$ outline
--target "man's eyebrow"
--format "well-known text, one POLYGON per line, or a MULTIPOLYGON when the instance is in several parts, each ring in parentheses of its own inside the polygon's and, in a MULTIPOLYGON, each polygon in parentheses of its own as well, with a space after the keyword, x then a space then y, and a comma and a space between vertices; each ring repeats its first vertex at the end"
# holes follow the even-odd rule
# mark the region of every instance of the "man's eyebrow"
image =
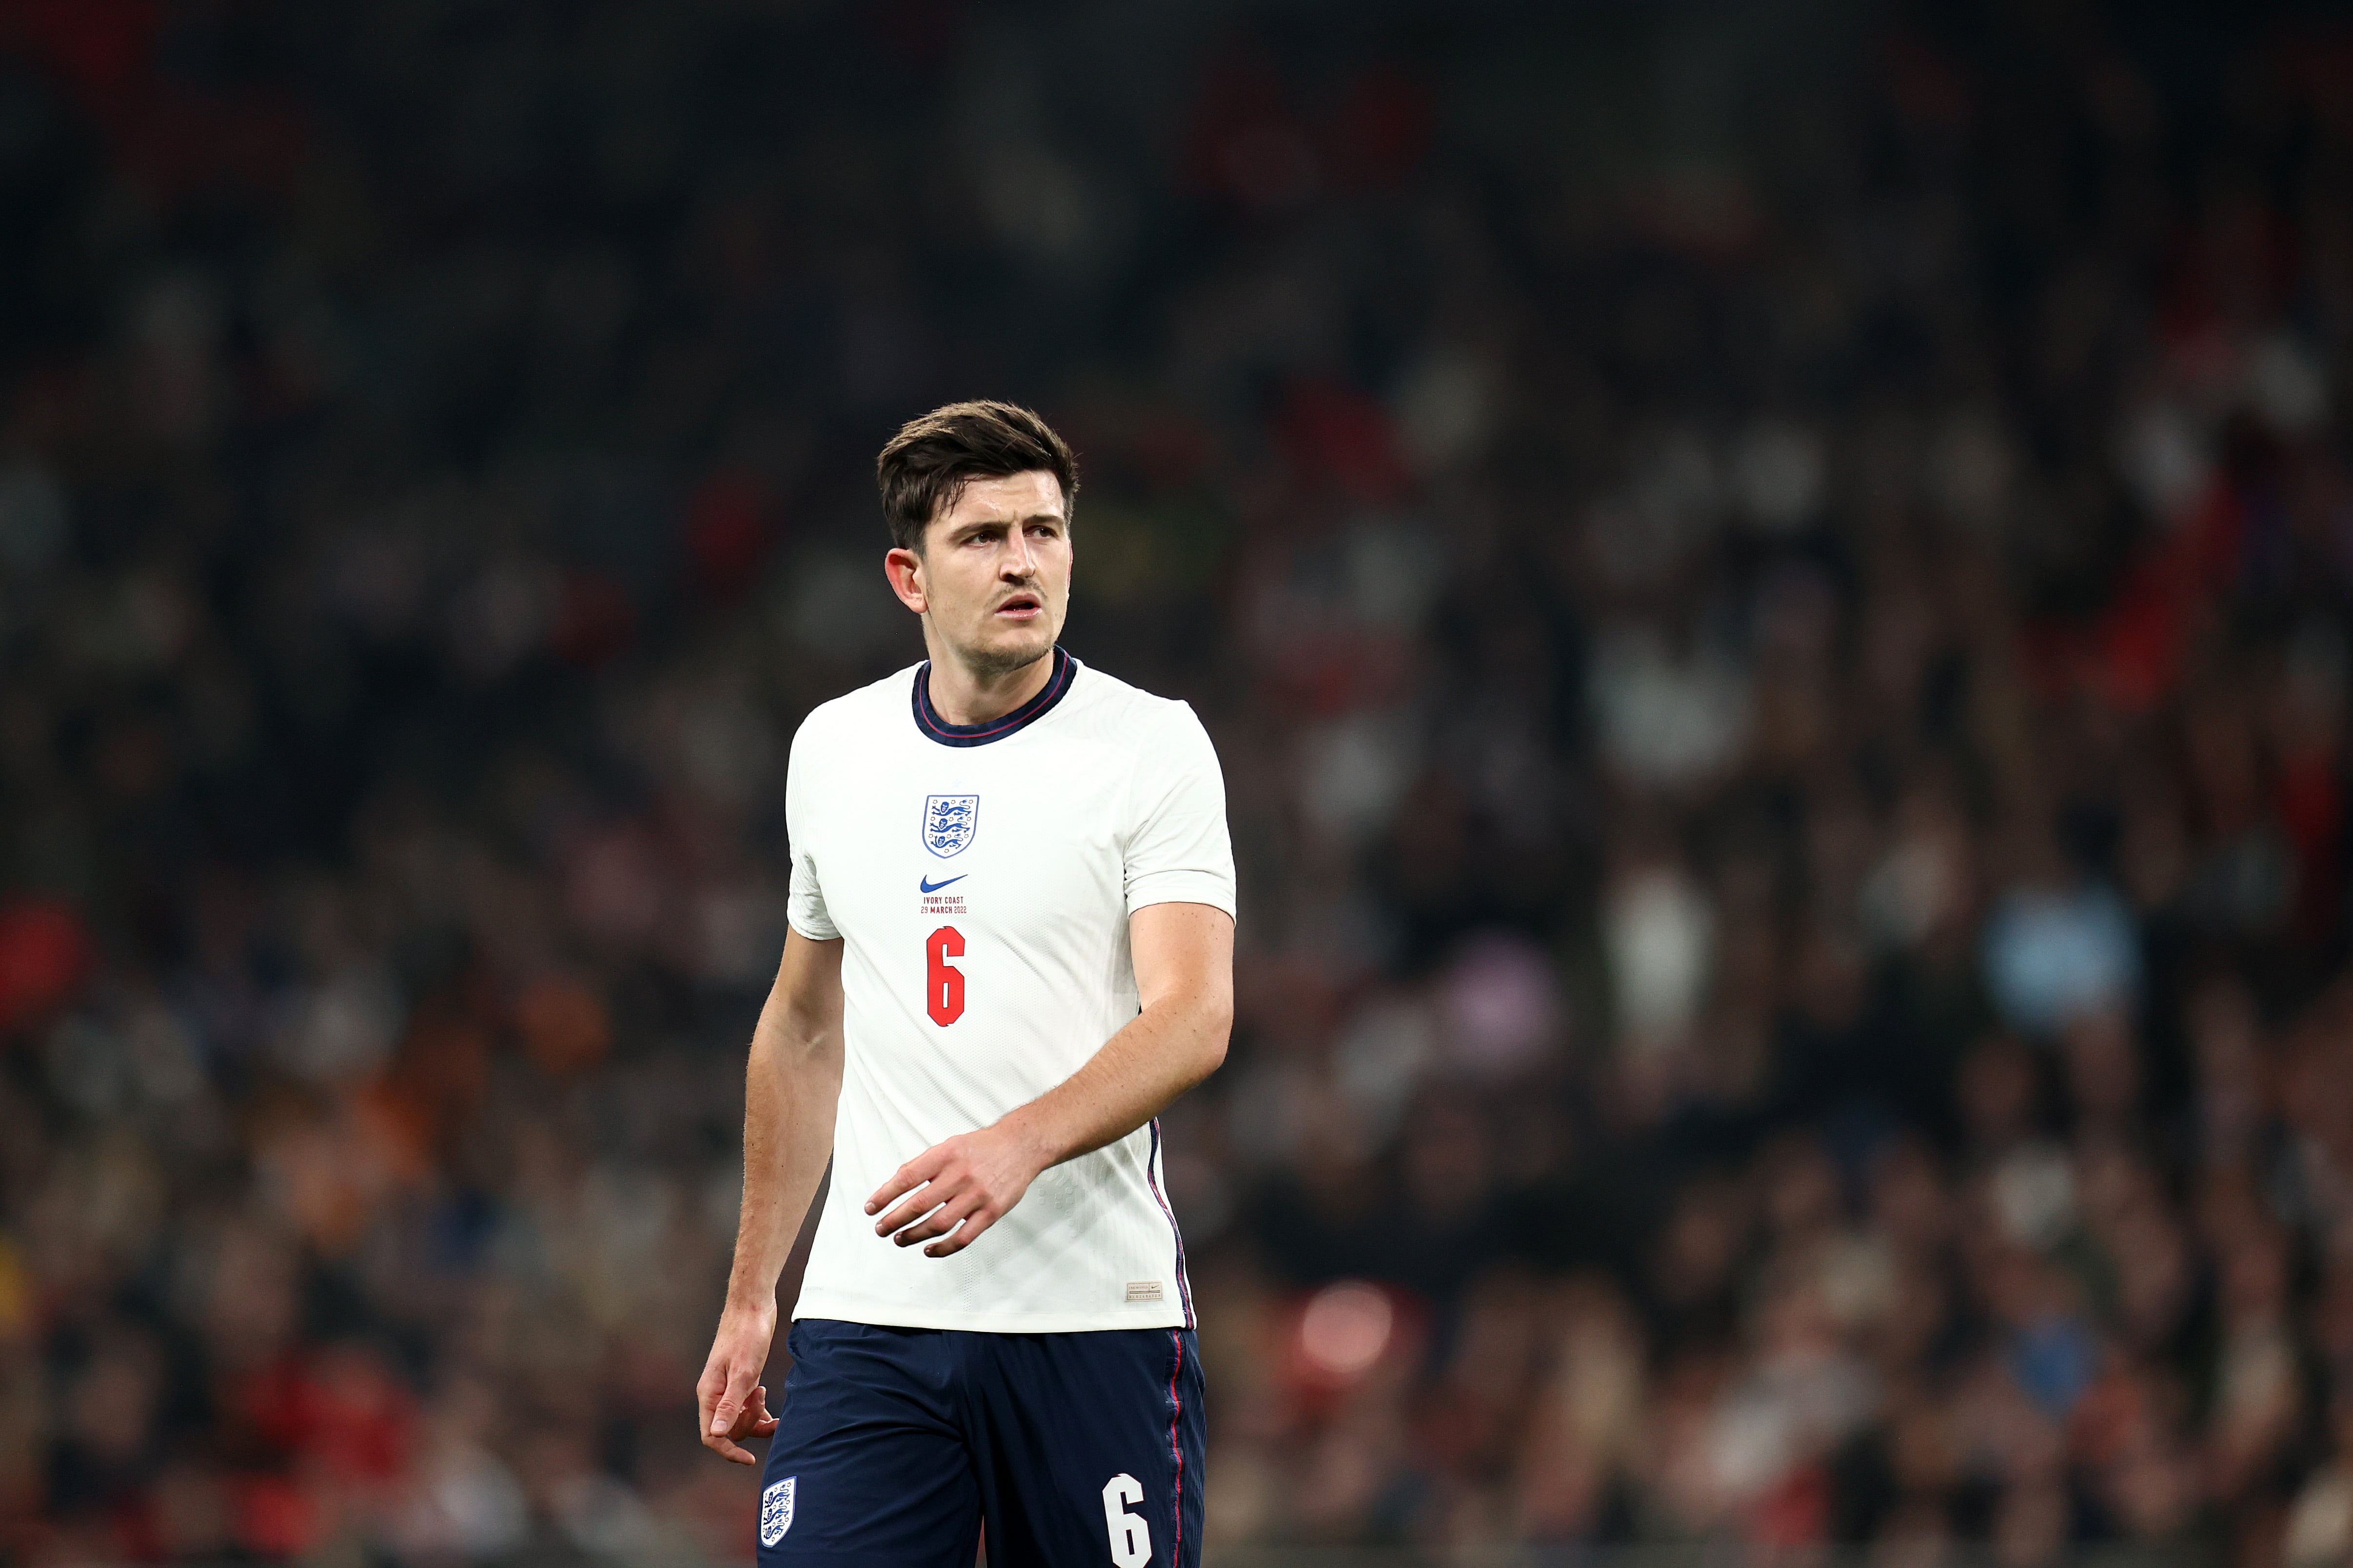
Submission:
POLYGON ((970 520, 954 529, 953 537, 968 537, 983 530, 1039 522, 1050 522, 1067 527, 1067 518, 1059 513, 1040 510, 1018 519, 1003 517, 986 517, 970 520))

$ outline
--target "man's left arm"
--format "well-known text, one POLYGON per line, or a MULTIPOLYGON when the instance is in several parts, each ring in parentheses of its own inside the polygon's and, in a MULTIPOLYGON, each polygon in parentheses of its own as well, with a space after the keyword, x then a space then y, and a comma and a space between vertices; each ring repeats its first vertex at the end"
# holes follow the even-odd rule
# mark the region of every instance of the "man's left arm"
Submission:
POLYGON ((1016 1205, 1042 1170, 1123 1138, 1216 1069, 1224 1058, 1232 1019, 1234 920, 1222 910, 1200 903, 1169 902, 1137 908, 1129 918, 1131 947, 1142 1010, 1068 1080, 986 1128, 947 1139, 902 1166, 867 1202, 866 1213, 881 1215, 875 1229, 902 1247, 925 1244, 925 1256, 944 1258, 962 1249, 1016 1205))

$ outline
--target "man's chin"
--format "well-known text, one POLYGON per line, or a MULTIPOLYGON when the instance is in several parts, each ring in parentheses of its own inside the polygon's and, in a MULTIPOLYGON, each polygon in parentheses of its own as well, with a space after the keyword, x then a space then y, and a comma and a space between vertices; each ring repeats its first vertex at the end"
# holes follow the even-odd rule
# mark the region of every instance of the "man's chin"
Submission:
POLYGON ((1018 672, 1051 654, 1056 639, 1054 629, 1041 626, 1035 628, 992 628, 996 633, 958 650, 967 668, 982 679, 997 679, 1018 672))

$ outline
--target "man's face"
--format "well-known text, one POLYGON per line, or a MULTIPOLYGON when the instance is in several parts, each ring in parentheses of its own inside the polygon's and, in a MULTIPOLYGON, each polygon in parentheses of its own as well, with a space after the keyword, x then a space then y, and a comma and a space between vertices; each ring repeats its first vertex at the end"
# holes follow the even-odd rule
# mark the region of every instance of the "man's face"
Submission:
POLYGON ((1020 669, 1051 652, 1066 619, 1072 556, 1066 501, 1052 473, 1041 470, 968 481, 951 507, 927 526, 922 552, 893 548, 885 562, 893 587, 909 608, 927 616, 930 628, 975 674, 986 677, 1020 669))

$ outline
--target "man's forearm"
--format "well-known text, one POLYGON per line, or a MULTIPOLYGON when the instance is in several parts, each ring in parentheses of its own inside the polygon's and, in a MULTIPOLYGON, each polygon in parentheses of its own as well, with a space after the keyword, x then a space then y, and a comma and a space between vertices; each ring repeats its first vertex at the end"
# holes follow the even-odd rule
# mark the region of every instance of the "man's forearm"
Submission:
POLYGON ((838 1026, 812 1040, 789 1016, 771 1017, 774 1008, 764 1012, 750 1051, 746 1084, 744 1187, 735 1254, 727 1293, 730 1308, 768 1304, 829 1159, 842 1068, 842 1046, 838 1026))
POLYGON ((1149 905, 1131 917, 1131 940, 1142 1010, 1068 1080, 985 1128, 947 1138, 902 1164, 866 1202, 865 1213, 878 1217, 875 1231, 902 1247, 923 1245, 926 1257, 945 1258, 969 1245, 1018 1203, 1033 1180, 1047 1168, 1127 1135, 1222 1063, 1233 1016, 1232 918, 1219 908, 1188 903, 1149 905))
POLYGON ((1022 1139, 1036 1153, 1040 1170, 1117 1141, 1151 1119, 1180 1095, 1210 1075, 1222 1063, 1230 1026, 1230 1006, 1219 997, 1187 997, 1148 1007, 1112 1037, 1076 1074, 1046 1094, 1008 1114, 997 1125, 1022 1139))
POLYGON ((796 931, 788 934, 776 979, 754 1030, 747 1065, 743 1187, 736 1249, 724 1308, 696 1392, 702 1443, 733 1462, 751 1467, 758 1461, 740 1442, 773 1434, 777 1419, 766 1410, 761 1377, 770 1352, 776 1313, 776 1286, 828 1158, 843 1067, 842 1000, 839 986, 840 940, 815 941, 796 931))

